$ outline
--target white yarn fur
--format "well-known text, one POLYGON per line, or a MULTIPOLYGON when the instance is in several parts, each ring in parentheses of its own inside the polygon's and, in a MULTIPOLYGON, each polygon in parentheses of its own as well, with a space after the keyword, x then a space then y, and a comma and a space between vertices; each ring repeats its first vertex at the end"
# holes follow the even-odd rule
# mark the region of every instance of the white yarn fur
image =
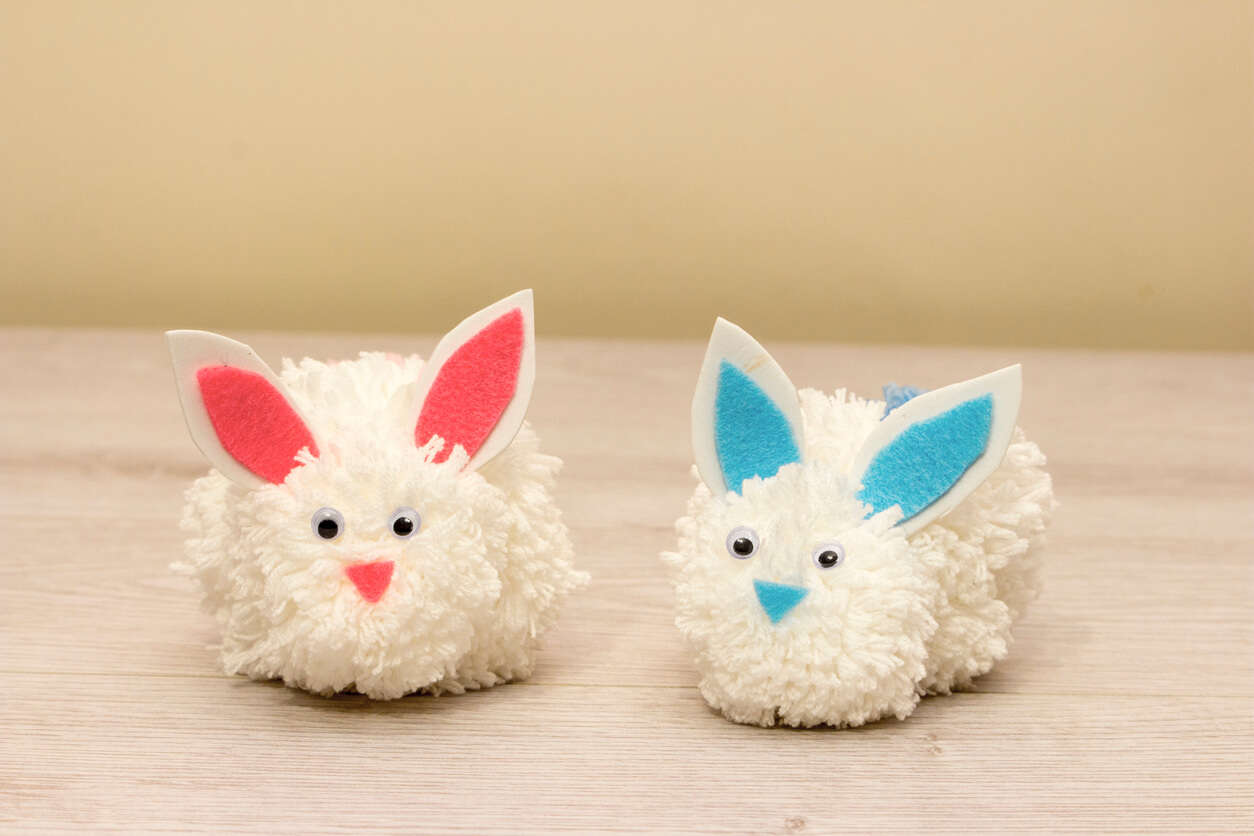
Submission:
POLYGON ((432 460, 444 442, 437 438, 421 449, 414 446, 412 416, 406 413, 422 360, 364 352, 357 361, 330 363, 285 360, 280 379, 321 445, 318 459, 305 455, 283 484, 245 489, 212 470, 188 488, 182 526, 187 535, 185 560, 174 567, 200 581, 206 607, 222 627, 221 663, 225 671, 260 679, 281 679, 288 685, 327 695, 350 689, 381 700, 416 692, 458 693, 531 675, 539 636, 555 623, 562 598, 588 580, 573 568, 569 536, 551 492, 561 460, 539 452, 537 437, 525 423, 510 447, 477 471, 462 471, 467 459, 460 447, 442 464, 432 460), (365 602, 344 574, 345 565, 378 560, 396 562, 391 584, 377 604, 365 602), (325 505, 339 510, 345 519, 344 533, 334 541, 321 540, 311 532, 311 515, 325 505), (423 517, 419 532, 406 541, 393 536, 387 525, 395 508, 414 507, 423 517))
POLYGON ((1009 651, 1012 625, 1039 591, 1038 552, 1055 504, 1043 454, 1018 428, 1000 467, 956 508, 907 539, 894 524, 901 511, 893 509, 864 520, 865 509, 846 474, 862 444, 884 415, 884 402, 859 399, 840 389, 832 397, 810 388, 799 392, 804 432, 803 463, 785 465, 773 478, 746 480, 741 493, 716 498, 700 480, 678 525, 679 550, 664 554, 677 594, 677 625, 694 654, 706 702, 733 721, 764 726, 856 726, 888 716, 906 718, 924 693, 948 693, 986 672, 1009 651), (809 594, 777 624, 771 624, 755 598, 753 579, 805 586, 809 594), (729 532, 740 525, 756 529, 762 542, 758 553, 746 561, 730 557, 725 544, 729 532), (831 569, 821 569, 811 560, 814 546, 833 539, 845 546, 845 562, 831 569))

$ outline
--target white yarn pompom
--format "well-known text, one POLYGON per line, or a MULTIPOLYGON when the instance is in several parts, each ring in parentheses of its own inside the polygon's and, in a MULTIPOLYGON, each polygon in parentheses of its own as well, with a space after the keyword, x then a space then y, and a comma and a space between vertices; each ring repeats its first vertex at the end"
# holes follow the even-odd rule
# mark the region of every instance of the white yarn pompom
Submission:
POLYGON ((663 555, 676 589, 678 627, 694 653, 702 693, 710 704, 734 721, 767 726, 855 726, 887 716, 908 717, 922 693, 944 693, 987 671, 1008 652, 1011 626, 1038 590, 1036 553, 1054 504, 1040 449, 1017 432, 999 469, 953 511, 908 538, 882 514, 863 520, 864 509, 841 472, 883 415, 884 403, 805 389, 799 393, 806 441, 803 463, 787 465, 771 478, 746 481, 742 493, 715 498, 704 484, 697 484, 686 515, 678 521, 679 550, 663 555), (801 580, 809 590, 806 600, 777 625, 766 618, 751 592, 753 575, 801 580), (725 548, 726 533, 739 526, 754 527, 764 544, 755 562, 733 560, 725 548), (825 572, 810 562, 810 544, 839 539, 848 556, 843 565, 825 572))
POLYGON ((676 591, 678 628, 692 651, 707 702, 733 721, 769 726, 857 726, 886 716, 907 717, 923 694, 947 692, 986 672, 1009 651, 1011 628, 1039 589, 1037 553, 1055 504, 1043 454, 1015 425, 1023 386, 1017 365, 928 393, 900 388, 891 412, 885 402, 797 389, 773 359, 747 332, 720 318, 712 334, 693 402, 693 446, 699 483, 678 526, 678 550, 663 555, 676 591))
POLYGON ((537 637, 555 622, 562 598, 587 580, 573 568, 569 536, 551 492, 561 460, 539 452, 537 438, 525 424, 510 446, 478 472, 463 470, 467 458, 460 450, 444 462, 434 462, 439 440, 418 449, 398 420, 422 363, 414 356, 399 363, 380 354, 362 354, 359 360, 328 365, 312 360, 286 364, 281 382, 322 443, 321 455, 295 468, 284 483, 245 489, 213 470, 190 486, 182 526, 187 535, 185 560, 176 567, 200 581, 206 609, 215 614, 223 631, 221 657, 224 670, 258 679, 272 679, 322 694, 351 690, 382 700, 416 692, 460 692, 528 676, 534 667, 537 637), (346 565, 389 560, 395 565, 385 593, 375 602, 367 601, 344 575, 346 565), (311 531, 311 513, 332 506, 343 519, 343 533, 329 543, 311 531), (394 508, 417 508, 422 516, 417 534, 401 540, 387 527, 394 508))

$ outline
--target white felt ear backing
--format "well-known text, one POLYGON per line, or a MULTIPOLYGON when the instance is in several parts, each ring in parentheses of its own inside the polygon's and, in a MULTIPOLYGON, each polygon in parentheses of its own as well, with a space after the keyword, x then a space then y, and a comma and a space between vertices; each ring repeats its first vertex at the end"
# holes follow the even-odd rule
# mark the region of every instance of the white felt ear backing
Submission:
POLYGON ((803 449, 802 417, 795 387, 774 358, 748 333, 736 325, 720 317, 716 319, 695 389, 691 413, 692 448, 699 475, 715 496, 722 496, 729 490, 739 490, 740 485, 728 486, 718 451, 716 406, 723 363, 727 363, 746 376, 778 409, 791 429, 797 450, 803 449))
POLYGON ((989 396, 992 400, 992 417, 984 450, 940 497, 899 524, 907 537, 954 508, 973 491, 1001 464, 1017 423, 1022 391, 1021 366, 1014 365, 989 374, 919 395, 889 413, 868 436, 850 468, 850 475, 861 483, 876 456, 909 429, 974 400, 989 396))
MULTIPOLYGON (((421 370, 416 382, 410 416, 416 425, 422 420, 423 412, 433 387, 449 359, 492 324, 515 311, 521 313, 523 339, 512 395, 486 437, 472 453, 466 469, 473 470, 485 464, 506 448, 515 437, 525 418, 535 382, 535 342, 533 290, 526 289, 503 299, 469 316, 442 338, 421 370)), ((436 433, 448 443, 443 456, 452 451, 450 434, 437 428, 436 433)), ((480 404, 464 404, 469 413, 482 408, 480 404)), ((426 440, 415 440, 420 444, 426 440)))
POLYGON ((233 482, 248 488, 269 484, 267 480, 252 472, 226 451, 213 425, 202 396, 197 374, 203 368, 217 366, 228 366, 261 375, 286 400, 288 405, 307 428, 309 423, 291 402, 276 375, 249 346, 214 333, 194 330, 174 330, 165 333, 171 355, 177 390, 187 426, 194 442, 212 466, 233 482))

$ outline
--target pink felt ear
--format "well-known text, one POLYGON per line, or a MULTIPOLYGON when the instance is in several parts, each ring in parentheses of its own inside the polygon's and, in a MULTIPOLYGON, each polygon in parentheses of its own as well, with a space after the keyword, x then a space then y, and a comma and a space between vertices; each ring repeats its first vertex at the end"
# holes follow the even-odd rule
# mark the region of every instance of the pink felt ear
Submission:
POLYGON ((445 462, 455 445, 461 445, 472 458, 488 437, 513 399, 517 388, 527 334, 522 309, 516 307, 492 321, 453 352, 444 362, 426 394, 416 423, 415 442, 421 447, 435 434, 446 442, 434 461, 445 462))
POLYGON ((319 454, 312 434, 284 397, 263 375, 232 366, 220 365, 201 368, 195 372, 205 411, 223 449, 236 461, 250 472, 272 483, 281 484, 296 465, 295 456, 306 446, 315 457, 319 454))

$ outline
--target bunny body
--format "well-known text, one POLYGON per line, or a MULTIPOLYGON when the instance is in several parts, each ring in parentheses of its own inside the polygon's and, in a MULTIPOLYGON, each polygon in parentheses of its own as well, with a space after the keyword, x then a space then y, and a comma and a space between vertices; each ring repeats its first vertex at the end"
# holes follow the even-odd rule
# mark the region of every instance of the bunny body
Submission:
MULTIPOLYGON (((561 461, 542 452, 520 409, 502 437, 484 436, 519 394, 529 398, 529 296, 519 295, 469 321, 435 351, 455 378, 504 388, 504 394, 459 390, 454 394, 492 407, 487 422, 473 409, 417 414, 423 407, 424 360, 369 352, 347 362, 285 361, 280 375, 272 375, 246 346, 199 332, 173 336, 177 377, 194 437, 216 467, 188 488, 183 519, 187 558, 175 568, 197 579, 222 631, 221 659, 224 670, 328 695, 349 689, 382 700, 414 692, 457 693, 528 676, 533 670, 538 636, 555 623, 561 601, 587 579, 573 567, 571 544, 552 492, 561 461), (223 411, 200 372, 238 367, 254 371, 236 375, 230 408, 223 411), (420 430, 425 419, 467 439, 466 446, 492 453, 476 468, 466 448, 420 430), (272 479, 255 478, 285 443, 294 455, 272 479), (474 336, 495 331, 510 338, 487 345, 474 336), (277 419, 264 414, 277 397, 285 403, 277 419), (270 402, 253 397, 260 387, 270 402)), ((439 377, 429 389, 439 394, 439 377)))
MULTIPOLYGON (((953 509, 912 532, 901 523, 901 506, 875 512, 859 494, 862 482, 855 472, 859 453, 881 426, 886 404, 854 397, 839 389, 832 397, 813 389, 796 394, 797 458, 726 491, 711 490, 708 465, 678 525, 679 551, 663 555, 676 590, 676 623, 695 657, 703 697, 732 721, 768 726, 855 726, 887 716, 908 717, 923 693, 946 693, 990 669, 1009 650, 1011 625, 1038 591, 1037 551, 1053 508, 1051 485, 1040 450, 1010 423, 1005 456, 953 509), (738 534, 755 546, 751 554, 737 555, 738 534)), ((761 370, 774 361, 737 328, 741 366, 761 370)), ((762 389, 783 401, 790 386, 781 373, 762 382, 762 389)), ((698 450, 707 420, 700 396, 693 410, 698 450)))

